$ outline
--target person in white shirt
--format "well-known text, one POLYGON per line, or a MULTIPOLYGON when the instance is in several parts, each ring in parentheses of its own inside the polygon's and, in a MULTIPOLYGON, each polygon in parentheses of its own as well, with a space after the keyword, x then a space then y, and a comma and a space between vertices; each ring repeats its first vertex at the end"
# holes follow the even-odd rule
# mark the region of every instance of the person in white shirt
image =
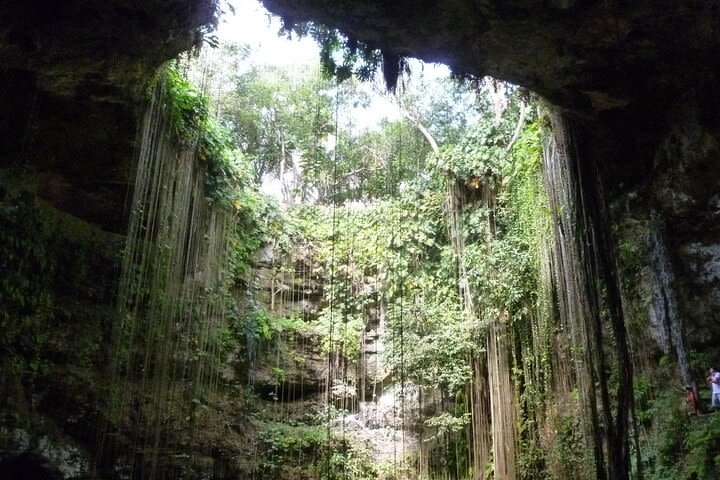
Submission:
POLYGON ((711 387, 711 406, 714 410, 720 408, 720 372, 713 366, 710 370, 710 375, 706 378, 711 387))

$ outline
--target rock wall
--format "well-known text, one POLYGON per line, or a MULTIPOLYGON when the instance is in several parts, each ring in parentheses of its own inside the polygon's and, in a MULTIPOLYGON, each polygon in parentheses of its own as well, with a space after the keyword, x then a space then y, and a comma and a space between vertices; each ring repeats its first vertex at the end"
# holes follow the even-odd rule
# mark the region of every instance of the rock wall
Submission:
MULTIPOLYGON (((264 311, 275 317, 294 317, 302 320, 308 327, 298 330, 290 329, 286 332, 271 332, 274 338, 262 346, 246 346, 248 369, 248 382, 266 397, 275 397, 281 389, 289 401, 308 397, 322 399, 326 388, 329 366, 329 358, 322 348, 322 334, 309 327, 323 307, 324 280, 313 268, 313 252, 301 247, 297 250, 284 254, 275 251, 272 245, 266 245, 257 260, 249 283, 254 286, 250 296, 256 304, 249 311, 264 311)), ((377 309, 368 309, 365 330, 357 341, 361 343, 359 360, 350 361, 340 358, 334 358, 333 375, 336 383, 338 400, 345 395, 357 408, 357 402, 379 393, 390 374, 383 366, 380 357, 383 350, 382 331, 382 312, 377 309), (344 385, 341 393, 340 382, 344 385)), ((257 328, 262 319, 252 318, 247 320, 257 328)))
POLYGON ((681 3, 666 0, 625 3, 581 0, 554 0, 543 2, 532 0, 457 0, 441 2, 404 0, 395 2, 344 0, 328 3, 321 0, 264 0, 265 7, 284 18, 287 26, 310 20, 340 29, 344 34, 382 50, 388 58, 407 56, 446 63, 458 74, 489 75, 530 88, 561 107, 583 114, 622 109, 637 103, 664 103, 668 92, 676 92, 714 77, 718 60, 714 54, 720 40, 716 27, 720 13, 714 3, 696 1, 681 3))
MULTIPOLYGON (((329 398, 340 414, 328 422, 333 434, 368 449, 368 456, 376 466, 392 467, 403 463, 403 458, 413 458, 420 452, 420 433, 429 429, 423 425, 423 412, 428 417, 438 411, 441 402, 436 392, 420 392, 419 388, 409 383, 403 386, 383 360, 384 342, 384 313, 382 308, 370 308, 366 310, 365 329, 357 340, 361 345, 359 358, 352 360, 339 355, 328 356, 322 349, 322 337, 325 332, 319 332, 310 326, 323 306, 323 282, 329 279, 314 275, 306 276, 303 272, 313 271, 312 252, 300 246, 297 250, 281 255, 269 245, 261 252, 251 275, 254 288, 251 297, 257 301, 254 307, 271 315, 302 318, 309 326, 299 331, 276 332, 268 342, 245 350, 257 352, 247 362, 247 380, 259 397, 265 415, 277 421, 307 420, 307 414, 323 412, 325 399, 329 398), (331 391, 328 397, 327 386, 329 376, 333 378, 331 391), (422 394, 425 412, 420 411, 422 394)), ((358 287, 368 289, 377 288, 373 283, 358 287)))
MULTIPOLYGON (((640 305, 647 305, 645 312, 635 312, 635 319, 647 318, 657 346, 665 354, 671 353, 677 343, 670 338, 666 320, 674 308, 682 325, 682 339, 688 349, 711 352, 720 339, 719 319, 720 295, 720 217, 719 202, 720 182, 713 173, 720 165, 720 139, 717 122, 699 97, 685 96, 669 107, 668 125, 658 141, 647 176, 641 181, 618 189, 611 199, 613 206, 611 217, 616 225, 616 237, 622 265, 627 266, 625 280, 628 288, 634 291, 640 305), (652 248, 662 242, 665 260, 659 261, 652 248), (662 292, 654 279, 664 275, 667 293, 662 292)), ((702 380, 702 371, 689 372, 692 379, 702 380)))
POLYGON ((65 478, 91 478, 94 473, 93 456, 108 374, 107 367, 123 237, 115 234, 124 228, 136 133, 144 106, 146 88, 159 65, 198 44, 216 16, 215 0, 117 0, 90 2, 84 0, 27 2, 11 0, 0 3, 0 133, 0 322, 4 334, 0 346, 0 461, 4 466, 47 463, 65 478))
POLYGON ((120 271, 119 254, 125 239, 57 210, 35 196, 32 189, 35 179, 32 175, 17 177, 0 170, 0 306, 0 326, 4 334, 0 346, 0 448, 0 461, 8 460, 30 449, 59 469, 65 478, 88 478, 92 469, 92 457, 86 447, 95 443, 100 408, 104 401, 101 392, 106 380, 104 376, 114 315, 113 303, 120 271))
POLYGON ((3 137, 0 147, 0 166, 21 167, 36 173, 39 180, 38 195, 60 209, 111 230, 118 231, 122 228, 124 200, 128 186, 135 138, 144 99, 144 90, 158 65, 202 42, 202 33, 215 19, 216 3, 212 0, 114 0, 99 2, 73 0, 66 2, 9 0, 0 4, 0 101, 3 106, 0 116, 0 127, 3 137))

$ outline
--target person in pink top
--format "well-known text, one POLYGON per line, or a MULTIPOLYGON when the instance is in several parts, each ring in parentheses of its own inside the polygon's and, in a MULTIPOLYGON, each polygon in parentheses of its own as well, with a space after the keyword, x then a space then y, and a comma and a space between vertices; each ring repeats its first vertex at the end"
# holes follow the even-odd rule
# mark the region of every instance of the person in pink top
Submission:
POLYGON ((696 392, 694 387, 690 385, 685 386, 686 396, 686 402, 688 406, 688 415, 698 415, 698 405, 696 392))

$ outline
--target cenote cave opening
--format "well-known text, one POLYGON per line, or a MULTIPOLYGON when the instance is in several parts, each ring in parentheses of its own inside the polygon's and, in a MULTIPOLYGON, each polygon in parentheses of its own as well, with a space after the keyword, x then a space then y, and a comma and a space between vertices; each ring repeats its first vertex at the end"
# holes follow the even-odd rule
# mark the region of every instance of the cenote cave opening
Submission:
POLYGON ((18 1, 0 8, 0 97, 8 109, 0 118, 7 140, 0 151, 0 359, 0 478, 421 480, 720 479, 720 423, 711 394, 720 391, 720 375, 707 372, 718 361, 720 276, 719 184, 703 172, 720 162, 715 49, 717 41, 704 7, 625 7, 579 2, 520 3, 512 10, 493 2, 408 3, 291 1, 156 0, 44 6, 42 16, 18 1), (698 66, 693 77, 656 59, 679 48, 678 38, 691 42, 686 61, 698 66))

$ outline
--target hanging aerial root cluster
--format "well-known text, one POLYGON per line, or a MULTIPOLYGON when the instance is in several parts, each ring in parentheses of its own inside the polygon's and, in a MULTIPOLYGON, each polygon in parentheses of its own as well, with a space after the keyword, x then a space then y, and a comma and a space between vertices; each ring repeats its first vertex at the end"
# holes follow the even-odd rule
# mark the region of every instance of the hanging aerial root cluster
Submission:
POLYGON ((582 153, 575 143, 573 127, 557 115, 553 119, 553 136, 546 138, 544 148, 545 173, 548 189, 551 211, 554 215, 555 246, 552 252, 551 262, 555 273, 560 318, 569 343, 569 356, 574 364, 574 381, 569 382, 579 393, 583 410, 584 442, 588 452, 593 451, 594 472, 587 477, 621 479, 630 477, 630 421, 634 416, 632 367, 625 323, 620 303, 619 285, 613 271, 612 250, 609 245, 606 213, 603 209, 601 180, 596 176, 594 166, 583 162, 582 153), (612 392, 610 377, 617 377, 617 385, 612 392))
POLYGON ((626 478, 629 467, 629 423, 632 410, 632 375, 618 291, 608 257, 599 253, 607 251, 600 194, 589 166, 581 167, 570 128, 557 118, 552 133, 547 131, 543 148, 545 189, 540 182, 540 166, 528 168, 529 177, 515 172, 501 181, 502 168, 477 184, 477 191, 469 202, 458 181, 451 182, 448 205, 449 233, 457 259, 458 283, 465 314, 477 319, 480 335, 478 351, 473 361, 471 448, 474 478, 486 478, 490 471, 495 479, 537 478, 549 474, 558 479, 626 478), (462 218, 473 211, 480 220, 479 238, 469 238, 462 218), (615 371, 620 384, 612 402, 608 374, 615 371), (473 258, 474 265, 464 257, 479 246, 481 255, 473 258), (510 260, 507 254, 528 256, 527 262, 510 260), (529 278, 530 283, 512 284, 517 277, 529 278), (607 348, 609 339, 615 350, 607 348))
POLYGON ((195 437, 194 427, 201 417, 217 386, 219 346, 217 334, 224 321, 227 279, 222 267, 228 252, 228 240, 233 224, 232 215, 218 206, 209 204, 206 197, 206 164, 197 160, 197 142, 175 139, 171 123, 173 104, 168 101, 164 83, 160 80, 149 103, 139 135, 136 176, 118 300, 111 382, 108 403, 107 421, 101 432, 101 458, 117 458, 114 468, 138 478, 174 477, 178 475, 177 459, 203 448, 195 437))

